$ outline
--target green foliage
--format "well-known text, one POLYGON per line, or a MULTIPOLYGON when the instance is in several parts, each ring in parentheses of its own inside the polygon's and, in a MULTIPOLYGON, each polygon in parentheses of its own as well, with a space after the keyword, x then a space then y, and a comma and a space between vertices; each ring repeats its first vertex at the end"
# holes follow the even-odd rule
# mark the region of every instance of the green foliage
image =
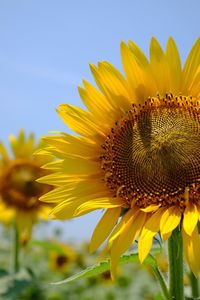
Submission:
POLYGON ((44 240, 33 240, 29 242, 28 246, 30 247, 37 246, 35 247, 40 247, 47 251, 54 251, 61 254, 64 254, 63 247, 62 247, 58 244, 54 243, 50 241, 44 240))
POLYGON ((10 299, 20 299, 20 294, 28 287, 32 285, 32 279, 33 279, 32 275, 30 271, 26 269, 22 269, 21 271, 15 274, 10 274, 12 275, 7 274, 5 270, 4 274, 6 275, 0 277, 0 293, 1 299, 9 300, 10 299))
MULTIPOLYGON (((108 260, 106 260, 99 263, 89 267, 82 271, 66 279, 52 284, 58 285, 66 283, 80 279, 92 277, 100 274, 110 269, 110 261, 108 260)), ((120 259, 119 264, 121 265, 129 263, 138 262, 139 262, 138 254, 136 253, 128 253, 130 254, 123 255, 120 259)), ((146 258, 144 264, 149 265, 153 267, 157 267, 157 264, 155 259, 150 255, 146 258)))
POLYGON ((185 297, 185 300, 200 300, 200 297, 196 298, 192 297, 185 297))
MULTIPOLYGON (((100 260, 99 252, 91 256, 88 252, 88 243, 74 245, 70 243, 59 242, 61 235, 56 233, 48 240, 40 235, 39 238, 31 241, 24 247, 20 250, 20 271, 16 274, 10 274, 12 254, 11 252, 12 236, 7 229, 1 234, 0 261, 0 300, 95 300, 163 300, 152 269, 158 267, 155 259, 151 256, 148 257, 144 264, 140 265, 137 253, 129 253, 123 256, 120 260, 119 272, 114 283, 111 281, 109 273, 109 260, 104 260, 100 263, 96 262, 100 260), (76 260, 72 262, 69 268, 65 271, 51 269, 50 260, 52 252, 62 256, 63 252, 63 244, 68 245, 74 249, 77 254, 76 260), (69 284, 62 284, 62 282, 67 283, 69 284), (85 266, 92 266, 87 268, 85 266), (49 284, 52 282, 56 284, 49 284)), ((156 253, 160 251, 160 247, 155 249, 156 253)))

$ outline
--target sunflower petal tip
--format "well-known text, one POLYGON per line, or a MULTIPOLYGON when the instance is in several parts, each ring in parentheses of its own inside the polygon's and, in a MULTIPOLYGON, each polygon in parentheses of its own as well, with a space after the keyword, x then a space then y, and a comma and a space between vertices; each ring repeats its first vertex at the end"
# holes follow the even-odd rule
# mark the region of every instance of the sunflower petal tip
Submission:
POLYGON ((196 278, 197 279, 199 275, 200 270, 197 268, 197 265, 193 266, 194 267, 190 266, 190 269, 193 274, 196 278))
POLYGON ((49 217, 54 220, 57 219, 57 218, 54 212, 50 212, 49 217))
POLYGON ((96 251, 95 250, 91 242, 90 241, 89 248, 89 253, 92 254, 96 251))
POLYGON ((134 42, 133 41, 129 39, 128 42, 128 44, 134 44, 134 42))
POLYGON ((146 257, 147 256, 141 255, 141 253, 140 251, 138 255, 140 263, 142 264, 144 261, 146 257))
POLYGON ((116 266, 114 267, 110 267, 111 280, 114 282, 116 281, 117 274, 117 270, 116 266))
POLYGON ((120 46, 121 51, 124 49, 128 48, 127 47, 126 43, 123 41, 121 41, 120 46))
POLYGON ((96 66, 92 63, 89 63, 89 66, 91 70, 92 71, 96 70, 96 66))

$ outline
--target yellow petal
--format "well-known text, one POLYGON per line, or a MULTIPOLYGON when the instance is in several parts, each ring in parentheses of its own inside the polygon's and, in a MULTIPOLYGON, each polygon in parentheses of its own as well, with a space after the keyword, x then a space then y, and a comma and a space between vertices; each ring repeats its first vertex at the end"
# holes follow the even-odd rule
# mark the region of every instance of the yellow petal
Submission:
POLYGON ((55 160, 57 161, 53 161, 48 163, 41 167, 44 169, 50 170, 53 171, 61 171, 61 170, 63 166, 63 161, 65 160, 55 160))
POLYGON ((78 175, 83 174, 88 175, 91 173, 99 173, 99 164, 100 163, 89 160, 77 157, 67 157, 69 158, 65 158, 63 162, 63 172, 67 175, 78 175))
POLYGON ((63 104, 58 107, 57 111, 60 116, 65 123, 74 131, 81 135, 86 136, 93 136, 94 139, 94 132, 98 135, 102 136, 103 135, 105 137, 100 127, 96 123, 94 119, 93 121, 92 115, 84 110, 75 106, 70 105, 66 104, 63 104))
POLYGON ((77 216, 84 214, 92 210, 101 209, 118 207, 122 207, 123 203, 120 199, 112 198, 111 198, 105 197, 107 198, 102 198, 88 201, 80 205, 76 210, 74 215, 77 216))
POLYGON ((150 64, 153 76, 154 76, 157 87, 157 93, 164 95, 170 91, 170 78, 169 67, 167 63, 166 57, 161 47, 158 42, 155 38, 152 38, 150 45, 150 64))
POLYGON ((50 213, 52 208, 50 206, 46 205, 41 205, 39 210, 38 213, 38 217, 42 219, 43 220, 48 221, 50 213))
POLYGON ((169 239, 172 233, 172 231, 165 234, 162 234, 162 239, 165 241, 169 239))
POLYGON ((188 88, 188 94, 193 96, 194 97, 199 97, 200 95, 200 65, 197 69, 196 74, 194 76, 192 81, 191 82, 191 83, 188 88))
POLYGON ((55 175, 55 173, 48 175, 45 176, 38 179, 37 178, 37 182, 43 183, 51 185, 59 186, 63 186, 65 184, 70 181, 75 181, 75 182, 79 179, 75 177, 74 178, 67 176, 62 172, 57 172, 55 175))
POLYGON ((180 93, 181 89, 180 85, 181 83, 182 73, 181 62, 178 50, 174 41, 171 37, 170 37, 167 44, 166 53, 166 57, 168 62, 170 73, 170 82, 171 92, 177 95, 178 94, 180 93))
POLYGON ((139 258, 141 262, 143 262, 147 256, 151 248, 152 244, 153 238, 158 232, 160 228, 160 221, 162 216, 166 209, 164 208, 160 208, 151 216, 147 218, 146 223, 145 223, 141 232, 140 237, 138 242, 138 246, 139 258))
MULTIPOLYGON (((79 199, 69 198, 67 202, 63 201, 54 207, 52 211, 51 212, 50 216, 54 219, 58 219, 63 220, 71 218, 76 217, 75 211, 80 205, 84 203, 85 199, 79 199)), ((93 210, 92 208, 91 211, 93 210)))
POLYGON ((164 59, 164 53, 160 45, 157 40, 153 37, 152 37, 150 45, 150 63, 152 64, 160 62, 164 59))
POLYGON ((189 265, 189 266, 196 277, 198 276, 200 269, 200 254, 199 256, 200 250, 200 243, 197 226, 196 226, 191 236, 188 235, 184 230, 184 228, 182 231, 184 247, 184 250, 187 261, 189 265))
POLYGON ((148 67, 149 63, 145 55, 137 45, 131 41, 129 41, 128 44, 130 49, 133 53, 135 58, 136 59, 138 64, 143 67, 148 67))
POLYGON ((190 202, 189 202, 184 212, 183 227, 186 233, 190 236, 191 236, 193 231, 197 224, 199 216, 198 211, 196 205, 190 202))
POLYGON ((178 207, 174 206, 167 208, 166 210, 163 214, 161 218, 160 225, 161 236, 162 235, 164 235, 168 233, 173 231, 178 225, 180 223, 181 217, 181 213, 178 207))
POLYGON ((40 197, 40 200, 46 202, 58 202, 63 201, 68 202, 67 198, 71 199, 71 198, 75 199, 82 198, 89 200, 94 198, 95 199, 97 195, 100 197, 105 197, 107 196, 107 192, 105 189, 103 182, 95 180, 94 178, 87 177, 83 180, 81 180, 73 181, 71 177, 70 179, 67 183, 67 180, 64 185, 55 189, 40 197))
POLYGON ((105 69, 107 68, 105 64, 101 63, 100 63, 98 69, 95 65, 90 65, 91 71, 96 82, 98 86, 103 93, 109 101, 112 107, 113 107, 113 111, 114 119, 118 119, 122 115, 123 115, 125 111, 129 109, 131 103, 128 99, 128 95, 126 91, 125 93, 125 88, 121 89, 123 85, 120 79, 113 75, 114 72, 109 72, 105 69))
POLYGON ((183 70, 183 93, 187 93, 188 87, 189 87, 198 68, 200 64, 200 38, 198 38, 191 50, 185 63, 183 70))
POLYGON ((1 199, 0 200, 0 221, 4 223, 5 224, 9 224, 15 219, 15 215, 16 215, 15 211, 11 206, 10 208, 5 205, 1 199))
POLYGON ((2 143, 0 143, 0 155, 1 161, 2 159, 4 163, 5 161, 5 163, 9 161, 9 157, 8 153, 6 149, 2 143))
MULTIPOLYGON (((116 95, 117 95, 123 98, 127 105, 130 105, 130 102, 126 100, 128 100, 130 97, 130 96, 128 92, 127 83, 119 71, 113 66, 110 63, 106 62, 101 62, 98 64, 100 75, 101 73, 103 80, 104 78, 104 85, 107 89, 111 96, 116 95)), ((125 103, 121 103, 122 107, 124 107, 125 103)))
POLYGON ((121 207, 116 207, 118 208, 113 208, 109 209, 105 212, 103 216, 97 225, 93 233, 90 244, 90 252, 94 252, 105 240, 109 235, 113 229, 117 222, 121 212, 121 207))
POLYGON ((159 209, 160 207, 160 205, 150 205, 145 208, 141 209, 141 211, 146 212, 153 212, 159 209))
POLYGON ((54 156, 50 153, 52 152, 48 150, 51 150, 47 148, 45 149, 38 149, 34 151, 33 155, 36 156, 40 156, 38 157, 45 156, 51 156, 53 159, 54 156))
POLYGON ((135 219, 132 220, 132 222, 129 222, 120 235, 113 243, 111 249, 111 269, 112 277, 114 278, 116 274, 117 267, 120 256, 128 249, 135 240, 139 234, 142 228, 146 218, 146 214, 142 212, 139 212, 135 219))
POLYGON ((89 83, 87 81, 83 80, 84 88, 80 87, 79 88, 79 92, 80 96, 84 103, 91 113, 95 115, 99 120, 103 118, 106 122, 107 124, 107 117, 108 115, 113 113, 113 111, 112 102, 108 101, 108 100, 102 93, 89 83))
POLYGON ((132 97, 136 104, 139 103, 144 103, 150 94, 151 95, 155 95, 156 90, 155 89, 155 85, 152 81, 152 77, 149 73, 149 69, 144 69, 144 66, 141 66, 138 61, 137 57, 135 57, 133 52, 124 44, 126 43, 121 43, 121 53, 123 68, 127 78, 132 97))
POLYGON ((65 201, 64 201, 59 204, 52 210, 51 215, 53 217, 59 219, 66 219, 76 217, 88 213, 97 209, 104 209, 108 208, 121 207, 122 204, 120 200, 118 200, 115 198, 92 198, 92 200, 88 200, 88 198, 90 198, 94 195, 88 195, 88 197, 84 197, 76 199, 74 198, 70 198, 65 201))
POLYGON ((51 203, 57 203, 64 200, 69 194, 69 190, 73 188, 74 184, 75 183, 70 182, 65 184, 68 186, 55 188, 54 189, 40 197, 40 201, 51 203))
POLYGON ((139 209, 138 209, 134 207, 128 211, 122 218, 121 222, 116 226, 109 239, 108 244, 109 245, 122 233, 125 227, 127 227, 127 223, 128 224, 133 221, 134 217, 135 219, 138 213, 139 213, 139 209))
POLYGON ((18 135, 18 137, 13 136, 15 135, 10 135, 9 138, 11 148, 13 153, 16 158, 28 158, 32 157, 34 150, 35 152, 34 139, 34 134, 30 134, 27 139, 25 136, 24 130, 21 130, 18 135))
POLYGON ((152 237, 148 239, 140 239, 139 237, 138 243, 138 247, 139 259, 142 264, 143 262, 149 253, 152 245, 153 237, 152 237))
POLYGON ((156 211, 153 215, 148 218, 141 233, 140 239, 142 240, 143 239, 147 240, 153 238, 158 232, 160 228, 160 221, 162 216, 166 209, 164 208, 160 208, 160 209, 156 211))
POLYGON ((66 158, 70 156, 76 156, 80 157, 89 158, 94 157, 96 154, 96 144, 85 138, 75 136, 71 136, 71 135, 66 134, 63 136, 56 136, 44 137, 43 139, 48 145, 52 147, 51 149, 48 148, 54 155, 60 158, 66 158))

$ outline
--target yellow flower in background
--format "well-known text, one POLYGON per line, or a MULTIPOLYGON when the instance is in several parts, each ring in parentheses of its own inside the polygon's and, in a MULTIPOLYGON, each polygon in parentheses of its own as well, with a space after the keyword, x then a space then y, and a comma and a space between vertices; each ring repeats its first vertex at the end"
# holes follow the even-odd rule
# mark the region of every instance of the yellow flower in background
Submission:
POLYGON ((60 272, 64 273, 70 270, 70 268, 75 261, 76 261, 77 255, 75 249, 68 245, 63 244, 59 244, 60 252, 52 250, 49 254, 49 267, 54 271, 60 272))
POLYGON ((99 278, 101 283, 107 285, 113 284, 113 283, 110 271, 108 271, 110 270, 106 271, 102 273, 101 273, 99 278))
POLYGON ((34 181, 38 178, 48 173, 42 169, 41 165, 50 161, 49 156, 34 157, 33 155, 34 151, 40 147, 40 145, 35 145, 34 137, 31 133, 26 139, 24 131, 20 131, 18 137, 10 135, 10 144, 12 152, 12 157, 10 157, 9 152, 1 142, 0 145, 0 221, 8 224, 15 220, 22 236, 26 238, 30 237, 32 226, 37 220, 39 218, 46 220, 48 219, 48 215, 50 211, 50 206, 37 200, 39 197, 53 188, 49 185, 43 185, 34 181))
POLYGON ((154 236, 159 232, 164 240, 168 239, 175 228, 180 225, 182 233, 186 258, 193 272, 197 277, 200 267, 200 244, 197 226, 200 216, 200 133, 200 115, 199 111, 200 89, 200 38, 196 42, 182 68, 179 55, 176 45, 171 37, 168 42, 164 52, 156 39, 152 38, 150 45, 150 59, 148 60, 142 51, 132 42, 121 44, 121 51, 122 61, 125 77, 108 62, 100 62, 97 67, 91 64, 92 73, 99 89, 83 80, 84 87, 79 87, 79 93, 88 111, 71 105, 65 104, 60 105, 57 110, 60 116, 67 125, 79 135, 74 136, 64 133, 44 138, 48 145, 41 153, 49 153, 60 159, 43 166, 53 173, 42 178, 38 182, 55 185, 56 189, 41 197, 41 200, 53 204, 52 217, 60 219, 65 219, 79 216, 98 209, 106 209, 104 214, 94 231, 89 249, 94 252, 107 238, 111 259, 111 270, 114 277, 120 256, 138 239, 139 259, 143 262, 150 250, 154 236))

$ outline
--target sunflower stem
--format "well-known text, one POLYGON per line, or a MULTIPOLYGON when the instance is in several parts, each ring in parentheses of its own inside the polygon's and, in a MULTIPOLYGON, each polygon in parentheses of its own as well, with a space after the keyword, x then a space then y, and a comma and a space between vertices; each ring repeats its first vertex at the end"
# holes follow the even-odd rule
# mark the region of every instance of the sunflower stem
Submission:
POLYGON ((19 270, 19 234, 18 229, 16 223, 14 223, 13 226, 13 273, 17 273, 19 270))
POLYGON ((159 281, 162 292, 166 300, 170 300, 171 299, 169 293, 166 283, 160 271, 157 267, 153 267, 153 270, 154 274, 158 281, 159 281))
POLYGON ((171 299, 176 300, 184 300, 184 294, 183 273, 183 245, 182 236, 181 232, 178 227, 173 231, 173 232, 171 236, 168 241, 168 245, 169 265, 169 288, 171 299))
POLYGON ((199 297, 199 288, 198 277, 197 279, 191 271, 189 275, 190 280, 192 293, 192 297, 197 298, 199 297))

